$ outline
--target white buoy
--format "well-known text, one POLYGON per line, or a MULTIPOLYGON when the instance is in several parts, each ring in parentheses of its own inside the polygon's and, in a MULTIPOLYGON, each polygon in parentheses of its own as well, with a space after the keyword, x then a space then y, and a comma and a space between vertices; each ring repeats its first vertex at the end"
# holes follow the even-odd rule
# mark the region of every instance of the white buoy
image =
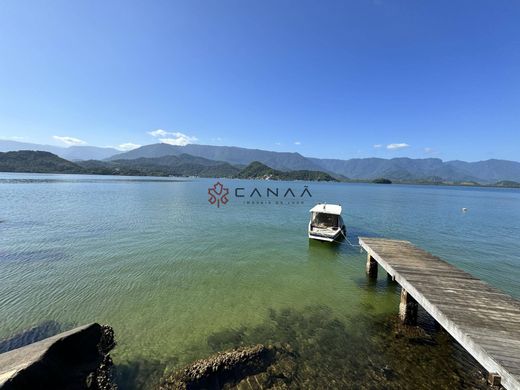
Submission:
POLYGON ((467 212, 468 209, 465 207, 463 207, 462 210, 462 212, 467 212))

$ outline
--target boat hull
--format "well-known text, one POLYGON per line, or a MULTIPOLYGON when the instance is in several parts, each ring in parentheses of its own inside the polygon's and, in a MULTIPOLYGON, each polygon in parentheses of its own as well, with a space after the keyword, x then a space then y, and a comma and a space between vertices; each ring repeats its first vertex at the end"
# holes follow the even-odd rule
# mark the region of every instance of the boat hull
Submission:
POLYGON ((343 226, 335 231, 329 233, 321 232, 317 232, 313 230, 312 231, 309 225, 308 237, 311 239, 328 242, 331 242, 339 240, 345 236, 346 236, 346 230, 345 226, 343 226))

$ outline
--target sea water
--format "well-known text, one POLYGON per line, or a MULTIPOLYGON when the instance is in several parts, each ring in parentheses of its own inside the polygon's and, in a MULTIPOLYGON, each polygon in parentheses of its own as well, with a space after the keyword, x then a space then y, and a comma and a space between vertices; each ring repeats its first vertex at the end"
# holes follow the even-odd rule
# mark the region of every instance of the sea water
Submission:
POLYGON ((295 387, 356 388, 362 386, 379 388, 423 388, 461 386, 478 386, 478 365, 446 334, 436 333, 425 342, 423 337, 401 336, 402 330, 394 321, 398 309, 399 288, 381 273, 376 283, 365 277, 366 256, 355 246, 308 241, 307 230, 310 208, 318 202, 341 203, 349 241, 356 245, 358 236, 406 239, 515 297, 520 298, 520 190, 465 187, 231 180, 225 179, 147 178, 73 175, 13 174, 0 174, 0 340, 51 320, 60 330, 95 321, 113 326, 118 342, 113 354, 121 388, 152 387, 163 373, 220 350, 248 344, 286 342, 298 351, 300 362, 295 387), (226 203, 210 204, 208 191, 218 180, 229 192, 226 203), (296 196, 282 197, 289 187, 296 196), (301 197, 305 185, 310 193, 301 197), (278 198, 271 194, 278 187, 278 198))

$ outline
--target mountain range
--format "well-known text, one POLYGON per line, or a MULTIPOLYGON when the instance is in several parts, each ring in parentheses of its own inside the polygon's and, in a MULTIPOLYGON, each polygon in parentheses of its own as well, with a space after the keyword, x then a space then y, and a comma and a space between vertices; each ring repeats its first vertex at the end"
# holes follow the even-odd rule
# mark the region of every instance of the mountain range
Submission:
POLYGON ((446 161, 436 158, 417 159, 407 158, 384 159, 380 158, 332 159, 309 158, 298 153, 278 152, 237 147, 191 144, 184 146, 161 144, 146 145, 130 151, 122 153, 116 149, 85 146, 73 146, 66 148, 44 145, 29 144, 12 141, 0 141, 0 151, 17 150, 46 150, 70 161, 89 160, 105 160, 111 162, 137 160, 132 163, 126 162, 125 166, 141 167, 165 163, 167 159, 163 161, 149 161, 145 159, 158 159, 175 156, 188 155, 192 158, 201 158, 215 162, 221 165, 218 170, 229 164, 225 169, 238 171, 254 161, 259 162, 279 171, 323 171, 339 179, 368 180, 383 178, 399 181, 456 182, 475 182, 487 184, 503 181, 520 181, 520 162, 493 159, 480 162, 446 161))
POLYGON ((0 140, 0 152, 4 152, 24 150, 40 151, 44 151, 52 153, 60 157, 71 161, 84 160, 92 160, 90 159, 101 160, 106 159, 121 152, 118 149, 106 147, 86 146, 76 146, 62 147, 50 145, 44 145, 7 140, 0 140))
POLYGON ((110 157, 110 160, 123 159, 133 159, 141 157, 152 158, 173 155, 187 154, 213 160, 224 161, 234 165, 247 165, 254 161, 258 161, 273 168, 287 171, 294 170, 318 170, 322 169, 307 158, 298 153, 281 152, 277 152, 237 147, 190 144, 183 146, 179 146, 160 143, 156 144, 146 145, 136 149, 110 157))
POLYGON ((493 183, 504 180, 520 181, 520 163, 506 160, 489 160, 477 162, 451 161, 445 162, 437 158, 418 159, 404 158, 383 159, 379 158, 368 158, 343 160, 337 159, 322 159, 305 157, 298 153, 284 153, 235 147, 203 145, 195 144, 180 146, 164 144, 151 144, 123 153, 112 156, 109 160, 124 159, 134 159, 142 157, 152 158, 173 155, 188 154, 209 159, 224 161, 234 165, 247 165, 254 161, 258 161, 275 169, 285 171, 301 170, 324 171, 339 178, 347 178, 357 180, 371 180, 383 177, 390 179, 402 181, 415 181, 420 180, 436 182, 449 181, 457 182, 466 181, 473 181, 481 183, 493 183))

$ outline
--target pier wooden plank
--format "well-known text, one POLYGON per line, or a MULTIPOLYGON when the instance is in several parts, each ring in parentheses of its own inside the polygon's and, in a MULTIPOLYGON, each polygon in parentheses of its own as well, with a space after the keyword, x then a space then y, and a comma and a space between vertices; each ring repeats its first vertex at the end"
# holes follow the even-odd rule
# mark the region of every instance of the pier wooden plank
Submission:
POLYGON ((360 238, 359 242, 365 251, 409 294, 489 372, 494 372, 500 374, 502 386, 509 390, 520 390, 520 302, 485 282, 406 241, 377 238, 360 238))

